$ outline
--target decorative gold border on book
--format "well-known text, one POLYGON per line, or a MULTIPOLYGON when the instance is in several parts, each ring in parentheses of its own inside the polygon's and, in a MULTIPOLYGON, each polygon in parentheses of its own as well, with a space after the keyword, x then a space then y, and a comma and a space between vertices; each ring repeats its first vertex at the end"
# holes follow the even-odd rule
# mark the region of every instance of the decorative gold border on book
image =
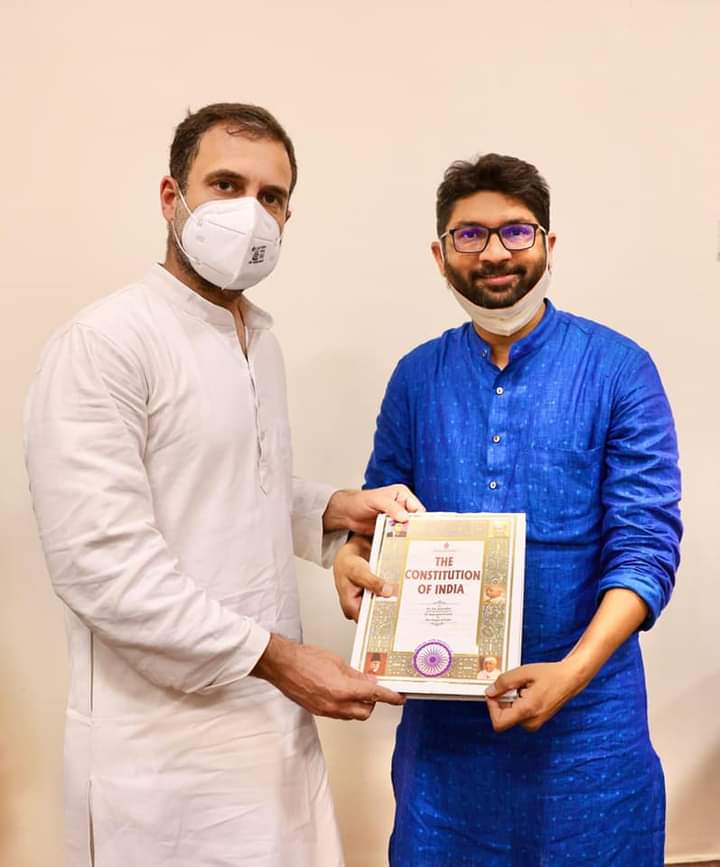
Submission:
MULTIPOLYGON (((456 654, 448 672, 439 679, 445 682, 474 680, 482 683, 479 669, 482 658, 490 654, 500 657, 500 669, 505 670, 509 651, 510 601, 513 595, 515 576, 515 548, 518 520, 514 514, 488 513, 487 517, 472 522, 459 520, 462 516, 448 515, 443 533, 412 532, 423 522, 410 521, 407 526, 393 524, 386 517, 378 555, 377 575, 399 586, 397 596, 392 599, 373 596, 362 646, 361 662, 363 666, 368 653, 387 653, 385 672, 379 678, 410 678, 420 680, 426 679, 417 673, 412 664, 413 653, 393 651, 409 547, 413 538, 440 542, 452 539, 471 539, 484 541, 483 571, 477 631, 478 654, 456 654), (389 539, 401 549, 392 553, 403 561, 399 575, 389 575, 383 566, 389 539), (490 583, 502 584, 504 593, 502 603, 485 601, 486 589, 490 583), (500 617, 503 621, 500 636, 495 633, 500 617), (493 581, 494 576, 499 576, 500 581, 493 581), (454 529, 453 523, 460 525, 454 529)), ((437 517, 434 521, 443 522, 443 517, 437 517)))

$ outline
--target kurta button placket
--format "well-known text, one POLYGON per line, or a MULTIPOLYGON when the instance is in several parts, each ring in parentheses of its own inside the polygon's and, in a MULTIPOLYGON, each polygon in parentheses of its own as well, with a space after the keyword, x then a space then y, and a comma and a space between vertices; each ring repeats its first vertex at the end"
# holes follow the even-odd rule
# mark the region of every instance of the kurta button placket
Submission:
POLYGON ((489 406, 487 443, 485 455, 485 469, 487 473, 484 483, 488 499, 484 508, 489 511, 501 509, 503 504, 498 501, 498 495, 509 467, 508 463, 510 459, 504 439, 504 435, 496 431, 507 431, 508 427, 509 397, 506 393, 504 385, 497 384, 504 381, 507 375, 502 371, 496 375, 492 385, 494 396, 503 400, 492 400, 489 406))
POLYGON ((264 429, 262 408, 260 402, 255 375, 254 366, 250 358, 250 346, 248 341, 248 357, 247 359, 248 371, 251 383, 255 410, 255 421, 258 455, 258 475, 260 487, 265 494, 269 493, 270 487, 270 476, 268 462, 266 458, 264 443, 266 439, 264 429))

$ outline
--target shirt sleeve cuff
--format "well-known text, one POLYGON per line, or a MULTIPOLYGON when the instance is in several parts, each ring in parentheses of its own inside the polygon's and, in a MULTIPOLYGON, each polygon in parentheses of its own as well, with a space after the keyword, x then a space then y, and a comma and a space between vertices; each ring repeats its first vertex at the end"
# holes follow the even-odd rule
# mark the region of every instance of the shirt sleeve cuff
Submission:
POLYGON ((271 633, 254 621, 247 618, 247 632, 245 638, 239 646, 236 653, 228 662, 227 666, 214 680, 210 685, 196 691, 200 694, 206 694, 250 675, 269 644, 271 633))
POLYGON ((600 581, 596 599, 598 606, 607 590, 615 588, 630 590, 645 602, 648 610, 648 615, 639 628, 640 631, 647 631, 653 626, 664 606, 664 602, 657 587, 648 579, 631 572, 615 572, 604 576, 600 581))
POLYGON ((294 552, 296 556, 326 568, 330 567, 338 550, 347 539, 347 530, 337 530, 325 533, 323 529, 323 517, 329 501, 336 489, 329 485, 311 482, 295 478, 293 482, 293 494, 292 527, 294 552))

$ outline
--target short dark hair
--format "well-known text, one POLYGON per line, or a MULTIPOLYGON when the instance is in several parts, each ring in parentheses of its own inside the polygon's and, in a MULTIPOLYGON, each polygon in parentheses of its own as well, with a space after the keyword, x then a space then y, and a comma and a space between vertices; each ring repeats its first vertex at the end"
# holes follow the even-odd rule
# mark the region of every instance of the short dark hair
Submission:
POLYGON ((294 188, 297 180, 297 165, 293 143, 284 129, 271 113, 260 106, 236 103, 216 103, 204 107, 195 112, 189 112, 185 119, 176 128, 170 151, 169 173, 179 184, 182 190, 185 190, 191 165, 198 152, 201 138, 209 129, 219 124, 227 124, 231 133, 243 135, 253 139, 267 139, 280 142, 286 148, 291 168, 290 194, 294 188))
POLYGON ((440 237, 446 230, 453 207, 458 200, 482 191, 493 191, 518 199, 530 209, 538 221, 548 231, 550 227, 550 195, 548 185, 534 166, 514 157, 490 153, 478 157, 475 161, 454 161, 446 171, 437 192, 436 205, 437 232, 440 237))

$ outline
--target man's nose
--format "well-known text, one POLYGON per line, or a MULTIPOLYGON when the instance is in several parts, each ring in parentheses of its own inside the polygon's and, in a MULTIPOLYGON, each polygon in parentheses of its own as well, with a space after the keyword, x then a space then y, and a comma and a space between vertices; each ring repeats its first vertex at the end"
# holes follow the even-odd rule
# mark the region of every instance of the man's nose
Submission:
POLYGON ((512 258, 512 253, 504 247, 497 233, 493 233, 490 237, 487 245, 483 251, 479 254, 480 261, 497 262, 507 261, 512 258))

